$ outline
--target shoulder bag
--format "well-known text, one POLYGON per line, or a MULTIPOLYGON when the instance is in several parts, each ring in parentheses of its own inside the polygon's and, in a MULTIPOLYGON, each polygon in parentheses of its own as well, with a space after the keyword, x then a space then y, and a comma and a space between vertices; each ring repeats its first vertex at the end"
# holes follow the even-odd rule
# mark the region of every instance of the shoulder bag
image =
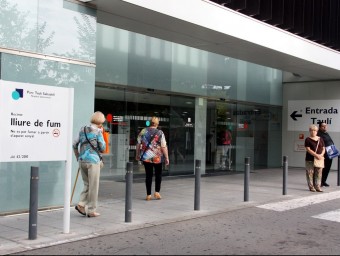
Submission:
POLYGON ((334 144, 331 145, 326 147, 325 148, 326 152, 329 159, 332 159, 339 156, 340 154, 339 150, 338 150, 334 144))
MULTIPOLYGON (((314 167, 319 168, 324 168, 324 157, 321 158, 323 159, 317 159, 315 156, 314 159, 314 167)), ((317 153, 318 146, 320 141, 320 137, 319 139, 315 150, 315 153, 317 153)))
POLYGON ((98 155, 100 159, 100 167, 102 168, 104 166, 103 161, 102 155, 100 153, 97 148, 95 148, 88 138, 87 136, 86 129, 86 125, 84 128, 84 132, 86 139, 93 149, 98 155))
POLYGON ((149 140, 147 145, 145 149, 141 155, 140 156, 140 161, 144 161, 142 159, 150 144, 154 137, 158 132, 160 130, 156 129, 155 128, 156 131, 150 136, 150 140, 149 140))

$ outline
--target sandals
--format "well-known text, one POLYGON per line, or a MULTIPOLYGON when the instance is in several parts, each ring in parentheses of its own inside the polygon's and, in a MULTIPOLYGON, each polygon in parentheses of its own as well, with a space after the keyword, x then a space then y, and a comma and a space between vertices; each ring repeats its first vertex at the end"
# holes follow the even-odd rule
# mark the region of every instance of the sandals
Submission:
POLYGON ((100 216, 100 214, 96 212, 94 212, 86 214, 86 212, 85 211, 85 207, 81 206, 79 204, 75 206, 75 209, 81 214, 85 216, 86 215, 88 216, 86 217, 96 217, 100 216))
POLYGON ((96 217, 100 216, 100 214, 96 212, 91 213, 87 214, 87 217, 96 217))
POLYGON ((155 192, 154 194, 154 198, 159 200, 160 199, 162 198, 159 192, 155 192))
POLYGON ((85 208, 83 206, 77 205, 76 204, 75 208, 79 213, 85 216, 86 215, 85 208))

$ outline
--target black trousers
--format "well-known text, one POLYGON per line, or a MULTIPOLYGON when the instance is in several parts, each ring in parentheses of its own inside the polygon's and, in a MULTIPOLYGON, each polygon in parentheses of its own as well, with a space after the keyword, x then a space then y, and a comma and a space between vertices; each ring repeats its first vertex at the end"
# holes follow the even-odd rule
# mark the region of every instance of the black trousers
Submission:
POLYGON ((321 184, 327 183, 326 182, 327 178, 332 164, 332 159, 330 159, 326 157, 325 158, 324 165, 325 163, 325 165, 322 171, 322 179, 321 184))
POLYGON ((147 162, 143 162, 145 169, 146 174, 145 183, 146 187, 147 195, 151 195, 152 181, 153 177, 153 173, 155 170, 155 192, 160 192, 161 187, 162 175, 162 163, 156 164, 147 162))

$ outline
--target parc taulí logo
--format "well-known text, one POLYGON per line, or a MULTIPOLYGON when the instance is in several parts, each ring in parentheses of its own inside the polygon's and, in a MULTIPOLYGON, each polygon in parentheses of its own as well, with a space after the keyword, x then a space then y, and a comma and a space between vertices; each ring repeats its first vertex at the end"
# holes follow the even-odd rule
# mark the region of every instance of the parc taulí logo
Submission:
POLYGON ((15 91, 12 92, 12 98, 15 100, 19 100, 17 99, 23 98, 23 89, 17 89, 16 87, 15 91))

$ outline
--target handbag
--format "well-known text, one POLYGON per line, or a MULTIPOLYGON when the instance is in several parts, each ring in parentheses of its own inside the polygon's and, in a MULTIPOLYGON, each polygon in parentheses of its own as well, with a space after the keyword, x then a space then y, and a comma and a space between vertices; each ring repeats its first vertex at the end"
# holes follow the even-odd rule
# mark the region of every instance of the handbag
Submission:
POLYGON ((339 150, 338 150, 334 144, 333 144, 329 146, 328 146, 325 148, 326 150, 327 155, 329 159, 332 159, 339 156, 340 154, 339 150))
POLYGON ((100 153, 97 148, 95 148, 88 138, 87 136, 86 129, 86 125, 84 128, 84 132, 86 139, 88 142, 98 155, 100 159, 100 168, 103 168, 104 166, 102 155, 100 153))
POLYGON ((324 157, 321 158, 323 159, 320 159, 314 158, 314 167, 319 168, 324 168, 324 157))
MULTIPOLYGON (((319 168, 324 168, 324 157, 321 158, 323 159, 317 159, 315 156, 314 159, 314 167, 319 168)), ((318 147, 320 139, 319 139, 317 144, 315 152, 317 152, 318 147)))

